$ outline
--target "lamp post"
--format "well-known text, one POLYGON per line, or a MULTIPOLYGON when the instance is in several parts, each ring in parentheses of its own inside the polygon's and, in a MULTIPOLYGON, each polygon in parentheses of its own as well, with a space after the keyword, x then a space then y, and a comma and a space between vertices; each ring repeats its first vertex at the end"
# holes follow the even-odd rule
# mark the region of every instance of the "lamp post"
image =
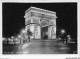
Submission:
POLYGON ((22 37, 23 40, 23 44, 25 41, 25 32, 26 32, 24 28, 21 32, 21 34, 23 38, 22 37))
POLYGON ((11 38, 14 44, 15 44, 14 37, 13 35, 11 38))
POLYGON ((13 39, 14 37, 15 36, 10 37, 13 39))
POLYGON ((22 33, 25 33, 25 30, 22 30, 22 33))
POLYGON ((68 43, 70 43, 71 37, 70 35, 67 35, 68 43))
POLYGON ((63 29, 61 29, 61 34, 64 34, 65 32, 65 30, 63 29))
POLYGON ((20 40, 20 45, 21 43, 21 35, 18 35, 18 37, 20 40))
POLYGON ((65 40, 65 36, 66 38, 65 34, 65 30, 63 29, 61 29, 61 34, 62 40, 64 43, 65 40))
POLYGON ((68 35, 66 36, 69 38, 72 36, 68 35))

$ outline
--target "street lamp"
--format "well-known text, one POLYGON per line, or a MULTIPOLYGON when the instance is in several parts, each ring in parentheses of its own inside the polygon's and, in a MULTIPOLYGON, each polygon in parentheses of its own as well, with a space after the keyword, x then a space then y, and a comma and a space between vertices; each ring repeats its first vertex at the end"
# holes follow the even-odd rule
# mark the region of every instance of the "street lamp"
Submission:
POLYGON ((20 40, 20 45, 21 43, 21 35, 18 35, 18 37, 20 40))
POLYGON ((25 33, 25 30, 22 30, 22 33, 25 33))
POLYGON ((69 38, 72 36, 68 35, 66 36, 69 38))
POLYGON ((10 37, 13 39, 14 37, 15 36, 10 37))
POLYGON ((26 32, 25 29, 21 29, 20 34, 21 32, 21 36, 22 35, 26 32))
POLYGON ((67 35, 68 43, 70 43, 71 39, 71 35, 67 35))
POLYGON ((14 40, 14 36, 11 37, 12 41, 14 41, 13 38, 14 40))
POLYGON ((14 44, 15 44, 14 36, 11 37, 11 38, 14 44))
POLYGON ((5 40, 7 38, 2 38, 2 40, 5 40))
POLYGON ((18 38, 21 38, 21 35, 18 35, 18 38))
POLYGON ((61 36, 63 43, 65 42, 66 38, 65 30, 63 29, 61 29, 61 36))
POLYGON ((65 30, 63 29, 61 29, 61 34, 64 34, 65 32, 65 30))

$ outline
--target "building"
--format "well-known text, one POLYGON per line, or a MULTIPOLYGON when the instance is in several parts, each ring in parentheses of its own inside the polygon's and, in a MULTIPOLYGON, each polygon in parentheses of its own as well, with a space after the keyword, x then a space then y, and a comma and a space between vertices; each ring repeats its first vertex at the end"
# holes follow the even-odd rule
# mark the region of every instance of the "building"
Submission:
POLYGON ((42 9, 41 8, 31 7, 29 9, 25 11, 25 17, 24 15, 25 21, 25 29, 27 33, 28 28, 33 34, 31 37, 33 39, 56 39, 56 21, 57 15, 56 17, 56 12, 51 11, 42 9))

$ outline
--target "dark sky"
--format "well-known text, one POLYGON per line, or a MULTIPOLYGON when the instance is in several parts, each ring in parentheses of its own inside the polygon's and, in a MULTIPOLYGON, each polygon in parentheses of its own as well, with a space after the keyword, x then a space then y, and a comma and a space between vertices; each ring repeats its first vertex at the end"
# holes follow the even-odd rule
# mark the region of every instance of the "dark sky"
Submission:
POLYGON ((3 27, 2 25, 3 29, 2 27, 3 33, 3 37, 9 37, 13 35, 17 35, 22 27, 23 29, 25 25, 25 19, 24 18, 25 12, 28 8, 32 6, 44 9, 54 11, 56 12, 58 18, 57 19, 57 26, 60 28, 62 28, 66 30, 66 33, 70 34, 74 37, 77 37, 77 3, 76 2, 74 3, 2 3, 2 11, 3 11, 2 15, 3 15, 2 19, 3 27))

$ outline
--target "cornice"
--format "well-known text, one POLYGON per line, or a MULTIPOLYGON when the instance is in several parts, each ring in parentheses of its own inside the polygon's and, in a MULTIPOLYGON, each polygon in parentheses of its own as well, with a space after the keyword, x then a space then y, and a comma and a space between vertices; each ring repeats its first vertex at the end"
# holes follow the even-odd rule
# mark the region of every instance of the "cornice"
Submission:
POLYGON ((29 12, 31 10, 36 10, 47 13, 56 14, 56 12, 48 10, 47 10, 40 8, 35 7, 31 6, 30 8, 25 11, 25 13, 29 12))

